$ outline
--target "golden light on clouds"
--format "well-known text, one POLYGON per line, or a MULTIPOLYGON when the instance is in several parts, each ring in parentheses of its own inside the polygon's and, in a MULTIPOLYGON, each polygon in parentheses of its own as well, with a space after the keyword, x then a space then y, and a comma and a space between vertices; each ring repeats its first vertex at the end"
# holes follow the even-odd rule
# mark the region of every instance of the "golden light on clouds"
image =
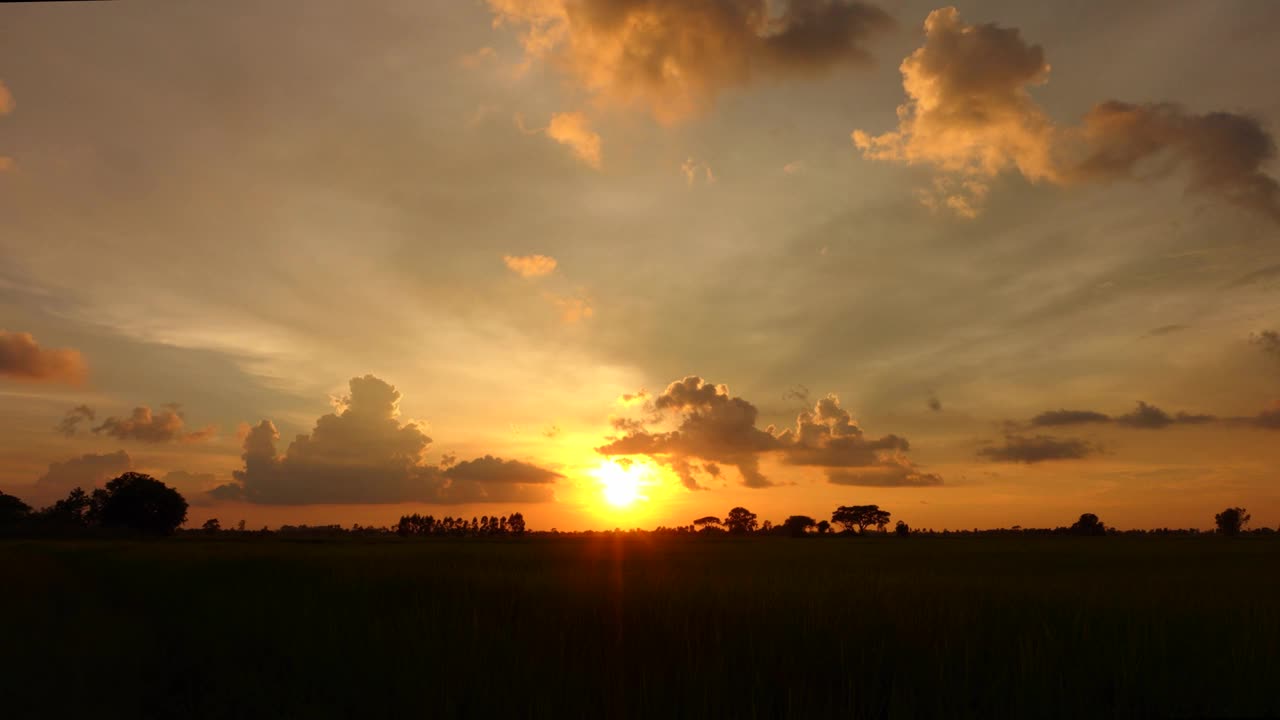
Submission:
POLYGON ((1170 102, 1135 104, 1112 100, 1096 103, 1079 126, 1057 127, 1029 91, 1048 82, 1050 66, 1040 45, 1026 42, 1017 28, 963 22, 954 6, 931 11, 924 24, 925 42, 900 65, 907 101, 898 107, 899 128, 876 136, 860 129, 852 132, 852 141, 867 159, 933 167, 939 174, 930 187, 916 191, 924 205, 932 209, 947 208, 963 218, 976 217, 989 193, 991 179, 1013 169, 1032 182, 1045 181, 1062 185, 1120 180, 1148 182, 1185 167, 1189 191, 1215 196, 1280 222, 1280 183, 1261 168, 1277 154, 1274 140, 1256 118, 1220 111, 1198 114, 1170 102))
POLYGON ((522 277, 527 278, 542 277, 551 274, 557 268, 557 261, 552 257, 538 254, 521 256, 504 255, 503 260, 508 268, 522 277))
POLYGON ((577 158, 592 168, 599 169, 602 164, 602 141, 600 135, 593 131, 586 115, 581 112, 554 113, 545 132, 548 137, 569 148, 577 158))
POLYGON ((626 0, 488 0, 497 27, 511 27, 518 33, 529 63, 544 60, 568 76, 600 104, 643 109, 665 125, 707 112, 724 90, 748 85, 763 77, 812 74, 840 63, 869 64, 868 40, 893 26, 888 14, 873 5, 854 1, 796 0, 782 4, 761 0, 654 0, 642 3, 626 0))

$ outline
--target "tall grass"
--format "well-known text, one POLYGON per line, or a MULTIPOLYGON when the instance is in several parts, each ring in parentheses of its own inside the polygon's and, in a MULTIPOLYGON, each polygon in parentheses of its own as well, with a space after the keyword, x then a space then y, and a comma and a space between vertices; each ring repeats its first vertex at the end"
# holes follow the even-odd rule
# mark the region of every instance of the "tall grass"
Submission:
POLYGON ((84 715, 103 717, 800 717, 1236 717, 1280 714, 1280 538, 1085 538, 647 539, 619 538, 506 541, 328 541, 0 542, 3 701, 18 717, 84 715))

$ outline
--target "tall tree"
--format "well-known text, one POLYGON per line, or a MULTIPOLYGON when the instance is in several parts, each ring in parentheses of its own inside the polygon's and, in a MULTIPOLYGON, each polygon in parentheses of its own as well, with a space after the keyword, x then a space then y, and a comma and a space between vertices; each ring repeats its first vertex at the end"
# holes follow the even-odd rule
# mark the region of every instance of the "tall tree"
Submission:
POLYGON ((1238 507, 1224 509, 1224 511, 1215 515, 1215 523, 1220 534, 1231 536, 1238 535, 1248 523, 1251 518, 1246 509, 1238 507))
POLYGON ((864 534, 867 527, 874 526, 883 531, 889 522, 891 513, 880 509, 877 505, 859 505, 857 506, 840 506, 832 514, 832 522, 843 526, 846 532, 853 532, 856 527, 858 534, 864 534))
POLYGON ((731 509, 723 522, 730 533, 737 534, 748 534, 754 532, 757 528, 757 515, 743 507, 738 506, 731 509))
POLYGON ((93 509, 97 520, 104 528, 121 528, 155 534, 171 534, 186 521, 188 503, 176 490, 148 475, 134 472, 128 472, 108 482, 104 488, 95 491, 93 497, 93 509))

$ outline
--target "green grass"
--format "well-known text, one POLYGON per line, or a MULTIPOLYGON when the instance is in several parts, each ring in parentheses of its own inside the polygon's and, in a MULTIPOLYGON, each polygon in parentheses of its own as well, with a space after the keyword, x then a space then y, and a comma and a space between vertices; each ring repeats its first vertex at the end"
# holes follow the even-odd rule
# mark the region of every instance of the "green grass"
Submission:
POLYGON ((518 541, 286 540, 117 542, 0 542, 1 716, 52 717, 680 717, 1235 717, 1280 716, 1280 537, 916 538, 862 539, 723 538, 682 540, 534 538, 518 541))

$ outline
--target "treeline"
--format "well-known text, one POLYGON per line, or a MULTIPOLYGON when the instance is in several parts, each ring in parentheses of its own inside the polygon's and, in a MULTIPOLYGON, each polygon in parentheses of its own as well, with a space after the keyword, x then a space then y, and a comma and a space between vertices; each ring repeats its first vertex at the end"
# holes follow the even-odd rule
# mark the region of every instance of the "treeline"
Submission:
POLYGON ((469 522, 463 518, 454 518, 450 516, 438 519, 431 515, 412 514, 401 517, 395 529, 396 534, 403 537, 469 537, 524 536, 527 530, 524 517, 521 513, 515 512, 508 516, 489 516, 473 517, 469 522))
MULTIPOLYGON (((394 527, 321 525, 285 525, 276 530, 247 531, 242 520, 235 530, 224 530, 217 519, 209 519, 198 529, 178 530, 186 522, 188 503, 178 491, 143 473, 127 472, 90 493, 78 488, 48 507, 35 510, 16 497, 0 492, 0 535, 71 536, 115 535, 123 533, 155 535, 189 534, 255 537, 274 535, 317 538, 353 536, 445 537, 457 538, 520 537, 531 533, 522 513, 467 518, 414 514, 401 516, 394 527)), ((776 524, 741 506, 730 509, 724 518, 711 515, 696 518, 689 525, 628 532, 677 536, 731 535, 736 536, 863 536, 871 533, 888 534, 892 513, 873 504, 839 506, 831 512, 830 520, 795 514, 776 524)), ((893 527, 893 534, 900 537, 971 535, 975 536, 1040 535, 1106 536, 1111 535, 1202 535, 1198 529, 1117 530, 1104 524, 1096 514, 1084 513, 1072 525, 1053 528, 1012 528, 934 531, 913 529, 900 519, 893 527)), ((1214 515, 1214 535, 1275 534, 1271 527, 1247 530, 1251 517, 1245 508, 1232 507, 1214 515)), ((600 532, 559 533, 555 528, 544 534, 592 536, 600 532)))
POLYGON ((0 492, 0 532, 7 534, 52 535, 71 535, 132 533, 154 535, 170 535, 187 520, 188 502, 176 490, 145 474, 127 472, 89 493, 78 487, 72 490, 67 497, 43 509, 35 510, 16 497, 0 492))
MULTIPOLYGON (((892 514, 876 505, 838 506, 831 514, 831 520, 818 520, 808 515, 792 515, 777 525, 768 520, 760 522, 756 514, 743 507, 734 507, 723 519, 711 515, 698 518, 688 525, 672 527, 660 526, 651 533, 662 535, 765 535, 798 537, 832 535, 843 536, 864 536, 873 529, 878 534, 887 534, 892 514)), ((951 530, 913 529, 901 519, 894 525, 893 534, 900 537, 914 536, 991 535, 1065 535, 1088 536, 1127 535, 1204 535, 1199 529, 1186 529, 1118 530, 1103 523, 1095 513, 1084 513, 1071 525, 1052 528, 1024 528, 1020 526, 993 529, 951 530)), ((1233 507, 1214 515, 1215 534, 1232 536, 1242 534, 1273 534, 1277 531, 1269 527, 1246 530, 1251 517, 1245 508, 1233 507)))

